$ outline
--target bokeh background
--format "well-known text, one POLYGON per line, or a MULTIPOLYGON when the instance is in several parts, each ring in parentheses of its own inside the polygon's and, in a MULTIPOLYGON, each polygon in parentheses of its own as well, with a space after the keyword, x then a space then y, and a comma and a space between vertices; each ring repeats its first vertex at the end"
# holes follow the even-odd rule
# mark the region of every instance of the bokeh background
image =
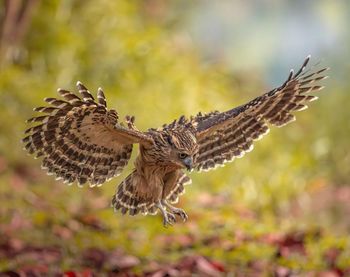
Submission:
POLYGON ((350 32, 350 2, 346 0, 290 1, 258 0, 184 1, 149 0, 145 1, 39 0, 2 0, 0 4, 1 34, 0 51, 0 272, 7 274, 30 273, 45 276, 64 273, 68 276, 141 276, 145 274, 157 276, 303 276, 345 276, 350 273, 350 120, 350 32), (67 186, 40 170, 40 160, 35 160, 24 152, 20 141, 26 127, 25 120, 33 115, 32 108, 43 104, 42 98, 55 96, 57 87, 74 89, 76 81, 80 79, 92 92, 102 85, 110 107, 116 108, 121 115, 135 115, 138 128, 142 130, 169 122, 183 114, 190 116, 200 111, 223 110, 239 105, 282 83, 288 75, 290 68, 298 68, 308 54, 312 54, 312 62, 332 67, 318 101, 311 104, 308 110, 297 114, 297 122, 280 129, 274 129, 262 140, 255 143, 255 150, 224 168, 205 173, 192 173, 193 185, 186 187, 186 194, 180 198, 179 206, 188 211, 189 221, 167 229, 163 228, 160 216, 130 217, 114 213, 109 202, 117 186, 132 168, 132 161, 123 174, 99 188, 67 186))

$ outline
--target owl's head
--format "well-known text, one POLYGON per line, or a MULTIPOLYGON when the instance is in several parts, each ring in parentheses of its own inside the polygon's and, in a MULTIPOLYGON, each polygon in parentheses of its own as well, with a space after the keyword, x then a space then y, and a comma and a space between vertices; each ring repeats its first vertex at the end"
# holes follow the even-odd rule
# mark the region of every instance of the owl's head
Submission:
POLYGON ((185 168, 190 170, 194 167, 198 153, 198 146, 195 134, 196 130, 196 122, 192 119, 186 119, 183 115, 178 119, 169 124, 164 124, 161 128, 148 130, 149 134, 153 137, 154 143, 153 147, 147 150, 148 154, 144 152, 144 156, 149 154, 151 160, 152 159, 157 161, 155 163, 177 168, 185 168))
POLYGON ((166 140, 168 148, 168 161, 181 168, 185 168, 188 170, 192 170, 197 158, 198 154, 198 146, 196 138, 191 130, 183 130, 180 132, 173 130, 167 132, 166 136, 166 140))

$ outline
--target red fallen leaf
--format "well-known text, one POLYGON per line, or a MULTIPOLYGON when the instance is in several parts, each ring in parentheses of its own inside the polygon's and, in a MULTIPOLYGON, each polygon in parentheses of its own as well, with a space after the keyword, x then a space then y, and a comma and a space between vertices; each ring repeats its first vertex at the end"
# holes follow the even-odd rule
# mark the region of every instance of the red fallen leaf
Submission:
POLYGON ((94 275, 92 270, 90 269, 86 269, 80 272, 72 271, 68 271, 64 272, 64 277, 93 277, 94 275))
POLYGON ((76 273, 73 271, 68 271, 64 272, 64 277, 77 277, 76 273))
POLYGON ((219 271, 215 266, 214 268, 213 264, 208 261, 204 258, 202 257, 198 257, 196 261, 196 266, 198 271, 201 276, 208 276, 213 277, 222 276, 221 271, 219 271))
POLYGON ((94 275, 92 270, 90 269, 86 269, 82 271, 80 275, 83 277, 93 277, 94 275))
POLYGON ((213 267, 217 270, 221 272, 226 272, 225 268, 223 264, 217 261, 212 261, 210 262, 213 267))
POLYGON ((280 256, 287 257, 292 253, 296 253, 294 252, 304 255, 306 255, 305 244, 304 246, 305 240, 305 233, 301 232, 295 232, 297 233, 292 233, 288 234, 282 239, 278 242, 277 241, 278 251, 277 255, 280 256))

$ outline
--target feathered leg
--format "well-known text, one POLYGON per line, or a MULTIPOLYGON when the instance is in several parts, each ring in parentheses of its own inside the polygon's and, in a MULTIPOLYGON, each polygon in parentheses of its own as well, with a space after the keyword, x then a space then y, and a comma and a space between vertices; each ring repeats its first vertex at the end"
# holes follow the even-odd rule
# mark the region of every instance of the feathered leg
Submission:
POLYGON ((188 216, 184 210, 173 206, 166 201, 167 200, 162 200, 162 204, 167 207, 170 211, 172 213, 181 217, 184 222, 187 221, 188 217, 188 216))

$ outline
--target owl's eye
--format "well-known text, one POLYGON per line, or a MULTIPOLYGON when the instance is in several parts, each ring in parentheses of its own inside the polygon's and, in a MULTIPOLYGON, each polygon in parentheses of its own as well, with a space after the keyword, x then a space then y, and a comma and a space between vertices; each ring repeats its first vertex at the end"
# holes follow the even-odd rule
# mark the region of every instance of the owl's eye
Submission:
POLYGON ((179 153, 179 155, 178 155, 180 159, 185 159, 188 155, 185 153, 179 153))

